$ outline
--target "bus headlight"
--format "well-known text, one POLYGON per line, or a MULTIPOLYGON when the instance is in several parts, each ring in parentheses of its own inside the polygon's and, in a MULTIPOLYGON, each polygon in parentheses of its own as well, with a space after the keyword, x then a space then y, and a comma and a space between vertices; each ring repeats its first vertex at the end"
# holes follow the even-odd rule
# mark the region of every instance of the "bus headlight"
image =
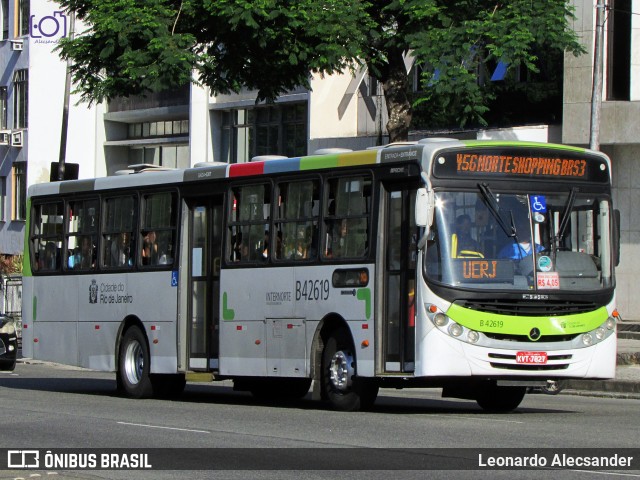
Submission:
POLYGON ((602 340, 605 336, 606 332, 604 328, 603 327, 599 327, 595 332, 595 337, 596 335, 597 340, 602 340))
POLYGON ((478 332, 471 330, 467 332, 467 339, 469 343, 475 343, 479 341, 480 336, 478 332))
POLYGON ((459 337, 463 332, 463 327, 460 325, 454 322, 449 326, 448 330, 450 335, 454 337, 459 337))
POLYGON ((582 341, 585 346, 591 346, 593 343, 593 336, 590 334, 592 333, 586 333, 582 335, 582 341))
POLYGON ((444 327, 448 322, 448 318, 445 314, 441 313, 437 313, 434 317, 433 320, 434 324, 439 327, 444 327))
POLYGON ((606 327, 608 330, 612 330, 615 329, 616 325, 616 322, 614 318, 611 317, 610 316, 606 322, 606 327))

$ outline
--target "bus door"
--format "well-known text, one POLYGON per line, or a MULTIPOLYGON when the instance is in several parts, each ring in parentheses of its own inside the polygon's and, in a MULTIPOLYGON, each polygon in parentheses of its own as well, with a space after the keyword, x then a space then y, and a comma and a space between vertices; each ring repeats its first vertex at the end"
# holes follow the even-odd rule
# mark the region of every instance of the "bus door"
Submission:
POLYGON ((195 200, 188 202, 189 222, 188 248, 189 252, 188 283, 188 349, 189 369, 196 371, 210 371, 218 369, 219 345, 219 309, 220 271, 222 240, 223 196, 193 199, 195 200))
POLYGON ((383 266, 382 282, 383 294, 378 296, 383 302, 379 308, 383 319, 382 325, 378 331, 382 338, 383 362, 383 372, 414 372, 415 354, 415 284, 417 249, 417 229, 414 216, 415 190, 401 189, 394 186, 382 190, 381 213, 380 217, 384 234, 382 244, 378 245, 378 264, 383 266))

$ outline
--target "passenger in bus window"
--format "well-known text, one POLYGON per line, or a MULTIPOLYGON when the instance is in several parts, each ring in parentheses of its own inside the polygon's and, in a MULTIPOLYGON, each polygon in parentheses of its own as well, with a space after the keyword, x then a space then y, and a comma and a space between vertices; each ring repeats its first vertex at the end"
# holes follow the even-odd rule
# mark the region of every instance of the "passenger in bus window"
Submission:
POLYGON ((48 242, 45 247, 43 264, 42 267, 43 270, 56 270, 58 265, 58 260, 59 256, 58 254, 58 250, 54 242, 48 242))
POLYGON ((80 269, 84 270, 94 268, 95 266, 94 248, 91 237, 87 236, 83 236, 81 239, 81 245, 75 248, 73 253, 68 260, 68 267, 74 269, 80 269))
POLYGON ((157 239, 157 235, 155 231, 149 231, 143 236, 142 257, 142 261, 143 265, 154 265, 158 264, 159 259, 159 255, 157 239))
POLYGON ((129 232, 121 232, 111 244, 111 266, 114 267, 131 266, 131 253, 130 236, 129 232))

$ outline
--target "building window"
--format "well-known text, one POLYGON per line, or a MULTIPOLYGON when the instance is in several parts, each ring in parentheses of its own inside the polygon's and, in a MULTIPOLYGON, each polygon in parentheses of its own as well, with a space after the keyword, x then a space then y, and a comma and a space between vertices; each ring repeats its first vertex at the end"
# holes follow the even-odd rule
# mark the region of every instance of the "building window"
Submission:
POLYGON ((26 69, 15 70, 14 77, 14 90, 13 95, 14 99, 13 104, 14 112, 14 128, 28 128, 28 73, 26 69))
POLYGON ((168 168, 175 168, 182 169, 190 167, 189 145, 163 145, 157 146, 134 148, 129 148, 128 165, 146 164, 160 166, 168 168))
POLYGON ((1 36, 0 40, 5 40, 9 38, 9 0, 1 0, 0 5, 1 11, 0 15, 0 19, 2 22, 2 27, 0 30, 2 36, 1 36))
POLYGON ((7 129, 7 87, 0 87, 0 129, 7 129))
POLYGON ((289 157, 294 157, 306 155, 307 147, 307 103, 294 103, 248 109, 241 109, 222 112, 221 160, 231 163, 244 162, 250 161, 252 157, 259 155, 283 155, 289 157))
POLYGON ((30 5, 30 0, 18 0, 17 3, 18 6, 17 11, 18 18, 17 19, 17 25, 18 31, 16 37, 24 36, 29 34, 30 5))
POLYGON ((13 166, 13 219, 18 220, 26 220, 26 197, 27 191, 26 182, 27 166, 26 162, 15 162, 13 166))
POLYGON ((626 101, 630 100, 631 50, 631 39, 632 23, 631 0, 612 0, 611 5, 611 12, 608 19, 607 85, 607 99, 611 100, 626 101))
POLYGON ((130 139, 135 139, 161 137, 189 136, 189 120, 170 120, 168 121, 149 122, 139 123, 133 123, 129 124, 127 138, 130 139))
POLYGON ((0 221, 5 221, 6 219, 5 213, 6 203, 6 189, 7 177, 2 176, 4 177, 0 177, 0 221))

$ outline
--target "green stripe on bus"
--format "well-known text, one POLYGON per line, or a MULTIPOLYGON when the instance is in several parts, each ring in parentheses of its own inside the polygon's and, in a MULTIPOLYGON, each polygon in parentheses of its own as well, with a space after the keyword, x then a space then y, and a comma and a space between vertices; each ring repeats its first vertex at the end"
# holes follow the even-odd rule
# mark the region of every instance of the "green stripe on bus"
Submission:
POLYGON ((570 151, 582 153, 586 153, 586 149, 584 148, 566 145, 556 144, 551 144, 540 142, 529 142, 523 141, 513 142, 501 140, 488 141, 486 140, 461 140, 461 143, 468 147, 525 147, 542 148, 567 151, 570 151))
POLYGON ((338 165, 338 154, 332 155, 324 155, 320 156, 300 157, 300 170, 307 170, 329 168, 336 168, 338 165))
POLYGON ((481 332, 528 336, 531 329, 536 328, 540 331, 541 335, 559 335, 584 333, 595 329, 607 320, 608 316, 607 309, 603 307, 591 312, 560 316, 514 316, 483 312, 470 309, 453 304, 445 314, 455 322, 469 329, 481 332))

